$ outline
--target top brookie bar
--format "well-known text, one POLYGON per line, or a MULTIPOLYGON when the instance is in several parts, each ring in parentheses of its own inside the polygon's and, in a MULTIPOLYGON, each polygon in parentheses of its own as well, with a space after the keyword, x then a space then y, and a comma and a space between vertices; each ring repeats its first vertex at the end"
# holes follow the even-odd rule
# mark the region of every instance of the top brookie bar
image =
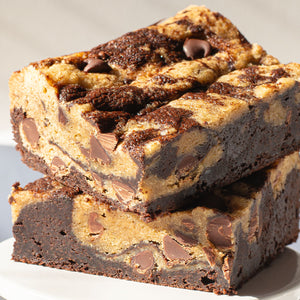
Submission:
POLYGON ((145 217, 151 217, 160 212, 179 208, 187 204, 184 197, 218 186, 223 186, 251 173, 298 149, 300 145, 300 107, 299 84, 300 66, 296 64, 280 65, 276 59, 266 54, 260 46, 248 42, 231 22, 219 14, 202 7, 191 6, 174 17, 145 28, 130 33, 86 52, 46 60, 32 64, 13 74, 10 80, 11 114, 15 137, 24 162, 33 168, 51 176, 71 187, 77 187, 87 193, 124 210, 136 211, 145 217))

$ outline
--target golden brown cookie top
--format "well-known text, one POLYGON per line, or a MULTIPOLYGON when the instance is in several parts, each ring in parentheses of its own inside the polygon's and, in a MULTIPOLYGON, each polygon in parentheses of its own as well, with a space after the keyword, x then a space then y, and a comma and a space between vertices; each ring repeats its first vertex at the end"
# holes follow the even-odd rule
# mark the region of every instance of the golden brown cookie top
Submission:
MULTIPOLYGON (((243 87, 243 80, 256 81, 259 76, 254 72, 269 72, 267 68, 250 67, 260 65, 276 65, 279 61, 268 54, 257 44, 250 44, 230 21, 218 13, 213 12, 203 6, 190 6, 170 18, 145 28, 128 33, 116 39, 87 51, 41 61, 24 68, 22 72, 33 75, 35 73, 46 78, 47 82, 55 91, 61 106, 71 107, 102 133, 113 133, 119 146, 128 148, 141 147, 151 140, 160 139, 160 141, 171 139, 175 135, 193 126, 203 126, 210 123, 220 125, 220 120, 231 118, 230 112, 235 111, 244 112, 245 106, 244 99, 231 92, 227 81, 233 81, 243 87), (241 75, 232 71, 243 69, 241 75), (214 84, 220 77, 229 73, 228 75, 214 84), (229 97, 226 102, 224 97, 229 97)), ((286 77, 287 72, 278 71, 278 74, 270 74, 273 82, 280 77, 286 77)), ((264 75, 259 75, 264 78, 256 82, 266 81, 264 75)))

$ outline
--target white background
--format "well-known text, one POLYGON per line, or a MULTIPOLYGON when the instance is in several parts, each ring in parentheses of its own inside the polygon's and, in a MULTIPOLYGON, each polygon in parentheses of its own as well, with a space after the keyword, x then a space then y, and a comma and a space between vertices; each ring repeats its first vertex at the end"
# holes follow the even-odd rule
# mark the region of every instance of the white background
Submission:
MULTIPOLYGON (((260 44, 271 54, 277 57, 284 63, 295 61, 300 63, 300 0, 221 0, 200 1, 192 0, 154 0, 150 1, 142 0, 137 1, 131 0, 108 0, 104 1, 88 0, 48 0, 23 0, 0 0, 0 144, 12 144, 10 137, 9 108, 8 89, 7 84, 10 74, 31 62, 46 58, 89 49, 129 31, 151 24, 159 20, 173 15, 190 4, 205 5, 211 9, 220 12, 231 20, 240 30, 250 42, 256 42, 260 44)), ((11 147, 0 147, 0 241, 11 236, 10 211, 7 199, 11 184, 18 180, 24 184, 40 176, 21 164, 19 154, 11 147)), ((294 245, 300 252, 300 245, 298 241, 298 246, 294 245)))

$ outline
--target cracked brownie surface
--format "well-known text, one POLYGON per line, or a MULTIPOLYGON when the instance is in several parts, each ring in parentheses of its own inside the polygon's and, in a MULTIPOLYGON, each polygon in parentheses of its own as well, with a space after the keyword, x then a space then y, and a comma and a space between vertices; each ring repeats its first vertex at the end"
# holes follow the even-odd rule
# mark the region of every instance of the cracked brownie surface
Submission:
POLYGON ((28 185, 24 189, 15 184, 10 199, 14 224, 13 230, 16 241, 14 245, 13 260, 65 269, 170 286, 201 290, 227 294, 236 293, 237 288, 282 251, 285 245, 296 240, 298 234, 299 202, 300 166, 299 154, 295 153, 278 161, 273 165, 231 185, 208 194, 197 195, 193 202, 194 206, 182 211, 171 213, 157 217, 155 221, 144 223, 135 213, 118 211, 104 203, 100 204, 94 197, 64 186, 46 177, 28 185))
POLYGON ((299 79, 300 69, 298 64, 281 65, 258 45, 249 43, 228 19, 203 7, 191 6, 168 19, 143 29, 128 33, 121 37, 87 51, 34 63, 13 74, 10 81, 11 113, 17 147, 21 152, 25 163, 71 187, 76 187, 123 210, 135 211, 147 218, 151 218, 163 211, 170 211, 186 205, 187 197, 197 192, 228 184, 273 162, 277 159, 299 148, 299 79))

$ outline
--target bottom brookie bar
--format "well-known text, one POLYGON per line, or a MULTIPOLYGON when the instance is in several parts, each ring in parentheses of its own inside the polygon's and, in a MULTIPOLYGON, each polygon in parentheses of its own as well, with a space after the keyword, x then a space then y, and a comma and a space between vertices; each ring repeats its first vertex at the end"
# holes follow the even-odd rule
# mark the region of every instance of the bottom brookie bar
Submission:
POLYGON ((47 178, 43 178, 22 188, 16 184, 10 198, 12 208, 14 225, 13 230, 15 239, 13 260, 65 269, 175 287, 212 291, 218 294, 232 294, 247 280, 283 250, 284 246, 296 240, 298 235, 300 183, 300 162, 298 153, 294 153, 269 167, 249 177, 211 194, 199 196, 198 206, 160 216, 152 222, 146 224, 134 213, 118 211, 96 201, 90 196, 65 187, 47 178))

